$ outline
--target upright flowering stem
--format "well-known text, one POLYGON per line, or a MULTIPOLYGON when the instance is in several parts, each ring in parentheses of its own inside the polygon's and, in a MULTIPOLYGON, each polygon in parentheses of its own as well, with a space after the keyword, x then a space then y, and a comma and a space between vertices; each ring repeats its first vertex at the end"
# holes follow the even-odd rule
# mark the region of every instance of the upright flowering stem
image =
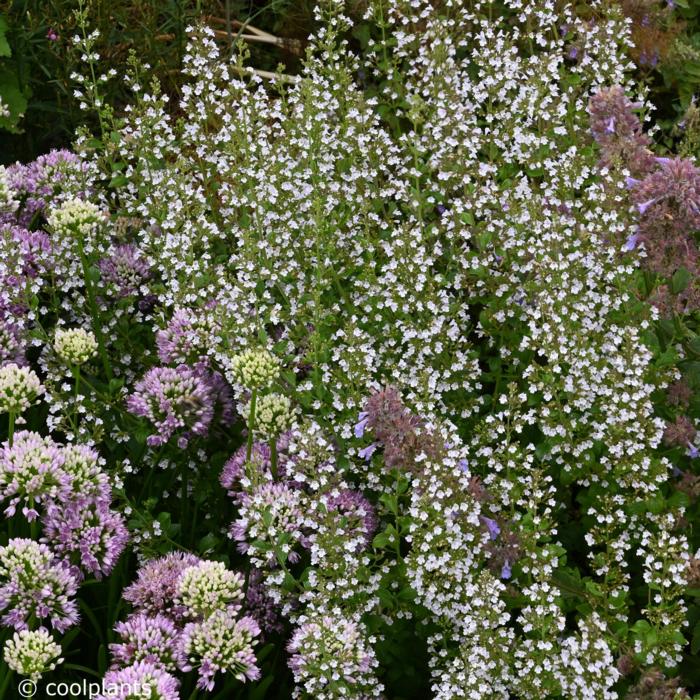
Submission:
POLYGON ((98 310, 95 299, 93 284, 89 274, 89 270, 87 258, 84 251, 83 244, 80 232, 76 232, 85 286, 87 300, 92 320, 93 330, 98 343, 98 350, 103 366, 106 375, 108 379, 112 379, 113 374, 107 353, 98 310))
POLYGON ((8 415, 9 416, 8 433, 8 443, 9 447, 12 447, 13 443, 14 430, 16 417, 14 412, 10 411, 8 415))
POLYGON ((251 459, 254 435, 255 417, 257 394, 257 389, 253 389, 251 395, 249 416, 248 425, 248 436, 246 452, 246 462, 251 459))
POLYGON ((273 479, 277 480, 277 463, 278 459, 277 454, 277 439, 275 436, 270 442, 270 451, 271 471, 273 479))

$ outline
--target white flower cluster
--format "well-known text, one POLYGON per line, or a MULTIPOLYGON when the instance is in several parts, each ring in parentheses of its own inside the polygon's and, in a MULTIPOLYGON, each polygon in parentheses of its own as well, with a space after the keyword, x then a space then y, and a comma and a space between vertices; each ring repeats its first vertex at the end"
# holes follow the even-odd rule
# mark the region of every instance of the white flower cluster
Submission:
POLYGON ((13 363, 0 367, 0 413, 20 414, 27 410, 43 393, 44 389, 38 377, 34 371, 26 367, 21 367, 13 363))
POLYGON ((19 205, 19 203, 15 197, 15 193, 12 188, 5 167, 0 165, 0 213, 11 213, 15 211, 19 205))
POLYGON ((240 607, 240 602, 243 597, 243 578, 241 574, 231 571, 221 562, 204 560, 199 563, 186 569, 181 575, 178 581, 178 596, 181 603, 187 610, 187 614, 191 617, 208 616, 219 610, 227 610, 233 615, 240 607))
POLYGON ((229 375, 231 379, 238 382, 250 390, 267 388, 276 380, 280 372, 280 361, 266 349, 250 349, 231 358, 229 375))
POLYGON ((251 412, 252 404, 249 403, 242 407, 241 411, 244 417, 249 424, 249 428, 266 439, 274 439, 292 426, 294 419, 294 412, 291 401, 288 397, 280 394, 266 394, 256 398, 253 426, 250 425, 252 418, 251 412))
POLYGON ((62 651, 60 645, 56 643, 51 635, 47 630, 41 628, 37 630, 22 630, 14 634, 12 638, 6 641, 4 649, 4 659, 10 669, 21 675, 27 676, 36 683, 44 673, 52 671, 64 660, 60 656, 62 651))
POLYGON ((48 224, 58 236, 67 238, 76 237, 84 241, 89 240, 99 224, 104 218, 100 208, 94 203, 77 198, 72 198, 64 201, 50 212, 47 218, 48 224))
POLYGON ((79 366, 85 364, 97 354, 98 344, 93 332, 80 328, 64 329, 58 328, 55 333, 53 346, 56 353, 60 360, 69 366, 79 366))

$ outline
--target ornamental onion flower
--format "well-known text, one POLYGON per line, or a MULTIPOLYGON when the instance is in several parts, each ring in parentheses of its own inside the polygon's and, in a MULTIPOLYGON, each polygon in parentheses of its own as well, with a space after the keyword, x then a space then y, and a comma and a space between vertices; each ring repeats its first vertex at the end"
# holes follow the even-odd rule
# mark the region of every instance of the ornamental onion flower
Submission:
POLYGON ((206 435, 213 418, 215 398, 212 392, 211 384, 205 376, 186 365, 180 365, 176 368, 159 367, 149 370, 143 378, 136 383, 135 392, 127 399, 127 407, 133 414, 147 418, 157 429, 156 433, 147 438, 148 444, 154 446, 165 444, 177 431, 185 431, 178 443, 180 447, 186 446, 189 433, 201 436, 206 435))
POLYGON ((5 612, 0 622, 4 625, 13 627, 18 630, 26 629, 30 619, 40 622, 47 619, 58 632, 63 632, 78 621, 77 603, 73 598, 77 591, 77 580, 70 571, 68 565, 58 560, 47 546, 28 539, 15 538, 10 540, 6 546, 0 548, 0 612, 5 612))
POLYGON ((129 617, 126 621, 117 623, 115 629, 122 642, 110 644, 110 650, 115 665, 120 667, 127 666, 140 661, 145 661, 160 667, 166 671, 173 672, 178 670, 180 630, 170 618, 162 614, 151 616, 141 613, 137 613, 129 617))
POLYGON ((157 664, 147 661, 138 661, 132 665, 116 670, 112 670, 106 673, 102 683, 103 693, 96 696, 96 700, 180 700, 179 687, 179 681, 157 664))
POLYGON ((234 615, 240 608, 243 597, 243 576, 239 573, 228 570, 222 562, 210 561, 201 561, 183 571, 178 582, 178 600, 187 611, 187 616, 193 618, 202 616, 207 617, 216 611, 222 610, 234 615))
POLYGON ((60 360, 69 366, 79 366, 84 364, 97 354, 98 344, 93 332, 81 328, 67 329, 59 329, 56 330, 54 340, 54 349, 60 360))
POLYGON ((28 368, 11 363, 0 367, 0 413, 7 413, 20 414, 27 410, 44 392, 44 388, 35 372, 28 368))
POLYGON ((20 630, 5 642, 3 657, 9 668, 22 676, 27 676, 36 683, 44 673, 52 671, 63 661, 61 657, 62 650, 60 645, 56 643, 51 635, 47 630, 41 628, 37 630, 20 630))
POLYGON ((172 552, 164 556, 148 561, 140 567, 136 580, 123 590, 123 598, 132 604, 137 612, 141 612, 153 616, 161 613, 175 621, 180 621, 186 616, 187 610, 177 599, 180 575, 188 568, 197 564, 200 560, 194 555, 182 552, 172 552))
POLYGON ((84 241, 90 237, 104 217, 98 206, 91 202, 76 198, 72 198, 63 202, 49 213, 47 220, 54 233, 62 237, 77 237, 84 241))
MULTIPOLYGON (((254 425, 248 427, 265 439, 275 439, 292 426, 294 415, 291 402, 288 397, 278 394, 268 394, 257 397, 254 420, 254 425)), ((242 408, 242 413, 247 422, 251 421, 250 411, 251 407, 249 403, 242 408)))
POLYGON ((197 684, 199 688, 211 691, 214 687, 214 677, 218 672, 230 674, 242 682, 256 680, 261 676, 253 648, 254 639, 261 633, 257 622, 250 617, 244 617, 237 621, 228 611, 218 610, 202 621, 187 624, 182 635, 182 668, 186 671, 197 669, 199 678, 197 684))
POLYGON ((128 532, 122 515, 110 509, 108 502, 100 498, 78 494, 66 502, 49 506, 43 523, 45 540, 49 543, 58 556, 71 565, 71 570, 77 578, 83 579, 83 571, 99 579, 109 574, 117 562, 128 540, 128 532))
POLYGON ((230 364, 230 377, 247 389, 254 390, 267 388, 277 379, 280 373, 280 361, 267 350, 262 349, 249 349, 233 357, 230 364))
POLYGON ((63 469, 64 457, 58 445, 48 437, 43 437, 36 433, 27 431, 22 431, 15 434, 12 446, 4 442, 0 448, 0 498, 10 502, 5 511, 6 515, 12 516, 20 502, 24 502, 23 512, 29 521, 37 517, 35 506, 49 499, 60 500, 68 496, 71 490, 71 478, 63 469))

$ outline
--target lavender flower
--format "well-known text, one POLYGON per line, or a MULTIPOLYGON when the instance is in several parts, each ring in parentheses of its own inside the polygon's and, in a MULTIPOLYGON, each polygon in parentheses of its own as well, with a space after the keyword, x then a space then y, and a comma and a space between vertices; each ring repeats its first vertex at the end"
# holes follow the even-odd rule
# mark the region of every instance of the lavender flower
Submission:
POLYGON ((654 159, 650 147, 650 139, 643 133, 641 122, 634 112, 636 105, 628 99, 621 87, 614 86, 600 90, 590 99, 588 108, 593 136, 601 147, 602 165, 608 166, 615 162, 624 163, 635 176, 644 175, 654 168, 654 159))
POLYGON ((151 700, 180 700, 178 680, 158 665, 147 661, 139 661, 134 664, 122 669, 109 671, 105 676, 102 683, 103 694, 96 696, 96 700, 132 700, 144 698, 151 700))
MULTIPOLYGON (((409 411, 403 404, 398 390, 391 386, 379 392, 374 393, 368 400, 364 410, 366 423, 362 430, 369 428, 384 448, 384 463, 389 468, 397 467, 408 470, 418 467, 417 456, 423 453, 433 459, 438 459, 445 448, 438 437, 426 429, 423 420, 409 411)), ((366 449, 361 456, 368 458, 374 450, 368 454, 366 449)))
POLYGON ((115 666, 128 666, 137 662, 144 661, 159 667, 168 672, 175 672, 178 668, 180 631, 169 617, 159 614, 152 616, 141 613, 130 616, 126 621, 117 623, 115 630, 123 642, 111 644, 110 649, 115 666))
POLYGON ((28 539, 15 538, 10 540, 7 546, 0 548, 0 611, 6 611, 0 622, 4 625, 13 627, 18 630, 26 629, 30 618, 36 621, 48 620, 55 629, 62 632, 78 621, 77 603, 72 598, 77 590, 77 581, 65 563, 57 560, 47 546, 28 539))
POLYGON ((242 682, 257 680, 260 676, 253 648, 254 639, 261 633, 256 621, 249 616, 237 620, 226 611, 219 610, 203 621, 188 624, 182 634, 182 668, 186 671, 197 669, 199 677, 197 684, 199 688, 211 691, 214 687, 214 677, 218 672, 229 673, 242 682))
POLYGON ((13 515, 18 504, 24 500, 23 513, 28 520, 33 520, 38 516, 34 506, 49 499, 60 500, 70 494, 71 480, 63 467, 64 458, 58 446, 49 437, 45 438, 33 432, 22 431, 15 434, 12 447, 5 442, 0 449, 0 497, 4 500, 11 499, 5 510, 7 516, 13 515))
POLYGON ((141 288, 152 276, 152 270, 147 261, 140 257, 138 248, 132 244, 115 246, 108 256, 100 261, 99 266, 103 283, 113 288, 118 298, 123 298, 137 294, 141 288))
POLYGON ((161 557, 147 562, 139 569, 137 580, 123 591, 123 598, 131 603, 138 612, 153 616, 161 613, 177 622, 183 620, 188 610, 177 601, 179 579, 182 572, 200 561, 195 555, 181 552, 173 552, 161 557))
POLYGON ((65 503, 50 505, 44 521, 44 529, 45 541, 49 542, 57 555, 71 565, 72 572, 80 580, 83 576, 82 571, 90 573, 98 579, 111 572, 128 541, 128 533, 122 516, 109 508, 108 502, 98 498, 82 495, 78 495, 65 503))

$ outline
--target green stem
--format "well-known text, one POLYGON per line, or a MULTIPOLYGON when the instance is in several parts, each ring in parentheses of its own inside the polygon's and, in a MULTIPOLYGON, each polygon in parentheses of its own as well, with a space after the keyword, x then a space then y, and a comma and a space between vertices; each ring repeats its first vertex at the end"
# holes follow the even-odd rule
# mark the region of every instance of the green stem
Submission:
POLYGON ((183 460, 181 470, 181 519, 182 523, 181 532, 181 536, 184 537, 186 529, 186 525, 188 518, 188 472, 189 466, 186 460, 183 460))
POLYGON ((277 438, 274 436, 270 442, 271 464, 271 470, 273 479, 276 480, 277 478, 277 464, 278 460, 277 453, 277 438))
POLYGON ((0 700, 3 700, 4 698, 11 679, 13 675, 13 671, 8 669, 6 671, 5 676, 3 680, 2 685, 0 688, 0 700))
POLYGON ((87 258, 84 252, 83 243, 78 233, 78 244, 84 279, 86 295, 91 316, 93 329, 98 345, 98 349, 105 373, 108 379, 112 379, 113 375, 106 349, 99 313, 95 299, 94 289, 89 274, 89 270, 87 258))
POLYGON ((246 461, 249 462, 252 454, 253 440, 255 421, 255 416, 257 393, 257 389, 253 389, 251 396, 248 423, 248 434, 246 454, 246 461))
POLYGON ((14 431, 15 423, 15 413, 11 411, 9 413, 8 437, 8 446, 12 448, 13 442, 14 431))
MULTIPOLYGON (((36 517, 30 521, 30 536, 32 540, 38 540, 39 530, 39 522, 36 517)), ((30 510, 34 510, 34 499, 30 497, 29 502, 29 506, 30 510)))

